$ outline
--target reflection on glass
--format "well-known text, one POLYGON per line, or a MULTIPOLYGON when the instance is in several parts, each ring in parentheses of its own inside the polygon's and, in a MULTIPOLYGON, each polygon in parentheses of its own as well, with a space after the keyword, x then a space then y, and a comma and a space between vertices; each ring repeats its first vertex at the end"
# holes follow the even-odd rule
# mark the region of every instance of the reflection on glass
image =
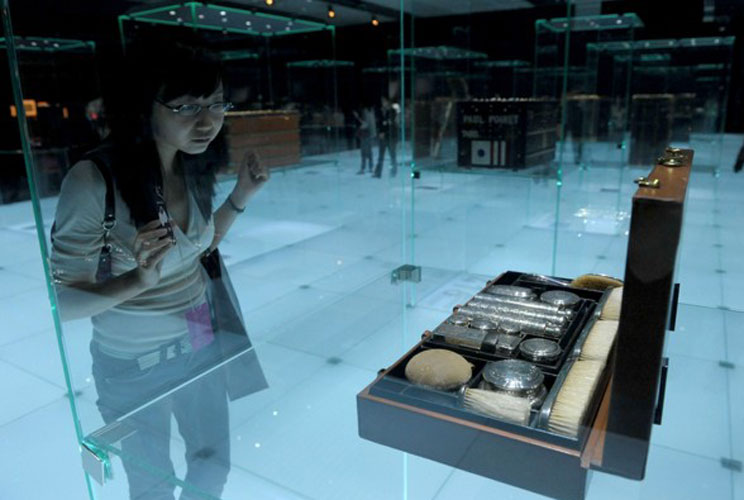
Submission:
POLYGON ((163 478, 174 474, 169 454, 172 415, 186 444, 187 484, 218 498, 229 472, 228 398, 233 399, 266 387, 258 362, 252 354, 232 288, 217 248, 254 193, 268 180, 268 170, 254 152, 246 151, 236 167, 238 179, 223 205, 212 206, 217 171, 227 160, 221 132, 230 104, 226 97, 221 60, 206 51, 176 44, 158 47, 131 46, 103 101, 110 131, 101 144, 73 166, 62 184, 53 231, 52 266, 62 320, 92 317, 93 337, 90 346, 99 410, 106 425, 121 424, 129 430, 121 438, 121 451, 132 498, 172 498, 174 484, 163 478))

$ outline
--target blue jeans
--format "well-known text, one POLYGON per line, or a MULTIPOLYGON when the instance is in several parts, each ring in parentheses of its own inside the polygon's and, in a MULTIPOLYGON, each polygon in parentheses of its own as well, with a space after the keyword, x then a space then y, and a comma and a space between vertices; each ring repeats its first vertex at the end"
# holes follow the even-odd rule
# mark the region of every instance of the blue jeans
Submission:
MULTIPOLYGON (((131 500, 174 500, 175 483, 171 479, 175 474, 170 456, 171 414, 175 417, 179 432, 185 441, 187 472, 184 482, 196 488, 182 491, 181 500, 208 497, 196 491, 218 498, 226 482, 230 466, 229 418, 224 373, 219 369, 197 379, 170 395, 126 418, 126 425, 135 432, 121 440, 121 456, 128 480, 131 500)), ((98 394, 97 405, 106 425, 169 389, 191 378, 197 372, 200 363, 214 355, 215 343, 195 353, 184 353, 141 370, 136 360, 124 360, 112 357, 100 351, 97 343, 93 340, 91 347, 93 362, 93 374, 98 394)))

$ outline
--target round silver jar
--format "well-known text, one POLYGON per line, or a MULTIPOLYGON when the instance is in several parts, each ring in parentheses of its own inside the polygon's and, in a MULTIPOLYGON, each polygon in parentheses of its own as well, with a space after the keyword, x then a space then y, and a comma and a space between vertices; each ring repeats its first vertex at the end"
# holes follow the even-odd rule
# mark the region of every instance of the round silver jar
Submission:
POLYGON ((532 407, 537 408, 542 404, 546 396, 547 391, 544 385, 544 375, 538 368, 530 363, 520 360, 511 359, 486 363, 483 372, 483 388, 529 399, 532 407))
POLYGON ((508 335, 519 335, 521 331, 521 326, 513 321, 505 321, 498 325, 498 331, 503 334, 508 335))
POLYGON ((453 325, 467 327, 471 320, 470 318, 462 314, 457 314, 457 313, 450 316, 447 321, 453 325))
POLYGON ((579 296, 571 292, 556 290, 543 292, 540 297, 541 301, 555 306, 564 307, 572 307, 581 300, 579 296))
POLYGON ((470 321, 470 328, 476 329, 489 332, 497 330, 498 324, 486 319, 474 319, 470 321))
POLYGON ((539 338, 534 338, 523 341, 519 346, 520 352, 524 357, 531 360, 531 361, 543 363, 550 363, 557 360, 561 353, 561 349, 558 343, 551 340, 539 338))

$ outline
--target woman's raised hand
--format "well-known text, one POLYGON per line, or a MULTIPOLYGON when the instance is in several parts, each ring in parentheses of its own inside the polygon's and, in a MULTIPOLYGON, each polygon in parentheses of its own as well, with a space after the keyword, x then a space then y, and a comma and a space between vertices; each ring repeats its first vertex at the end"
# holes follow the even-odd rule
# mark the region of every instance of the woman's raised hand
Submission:
POLYGON ((238 178, 235 190, 240 192, 235 193, 236 195, 249 196, 269 179, 269 170, 260 160, 259 156, 253 151, 249 151, 245 155, 238 171, 238 178))

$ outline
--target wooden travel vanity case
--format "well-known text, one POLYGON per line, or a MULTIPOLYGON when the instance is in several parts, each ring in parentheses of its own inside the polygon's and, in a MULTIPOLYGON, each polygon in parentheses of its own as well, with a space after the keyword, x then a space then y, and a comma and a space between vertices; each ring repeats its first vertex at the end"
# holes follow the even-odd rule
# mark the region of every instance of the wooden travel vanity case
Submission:
POLYGON ((590 384, 583 384, 584 396, 571 398, 580 368, 587 366, 593 329, 608 311, 612 288, 604 291, 569 286, 570 280, 509 271, 486 283, 484 288, 464 305, 458 305, 440 325, 422 335, 422 340, 390 367, 381 371, 376 379, 357 396, 359 434, 363 438, 524 489, 559 499, 584 499, 590 468, 638 480, 644 477, 652 425, 661 423, 667 362, 662 356, 666 331, 673 328, 679 287, 673 283, 687 187, 692 163, 693 151, 668 148, 648 177, 635 180, 640 186, 633 198, 625 276, 616 332, 590 384), (542 293, 553 290, 568 291, 578 296, 578 302, 568 306, 570 318, 560 332, 524 328, 521 341, 537 338, 551 339, 561 347, 559 357, 551 361, 528 361, 541 372, 544 391, 541 402, 533 401, 526 425, 484 413, 464 404, 466 390, 482 388, 484 375, 492 376, 491 366, 504 359, 526 360, 521 349, 501 348, 496 335, 468 337, 478 307, 489 308, 490 294, 502 286, 530 288, 537 303, 542 293), (472 378, 463 386, 448 390, 409 382, 405 366, 416 354, 440 348, 459 354, 472 365, 472 378), (562 415, 575 399, 581 403, 573 435, 558 424, 562 415), (462 316, 471 316, 467 329, 458 326, 462 316), (569 375, 575 367, 577 376, 569 375))

